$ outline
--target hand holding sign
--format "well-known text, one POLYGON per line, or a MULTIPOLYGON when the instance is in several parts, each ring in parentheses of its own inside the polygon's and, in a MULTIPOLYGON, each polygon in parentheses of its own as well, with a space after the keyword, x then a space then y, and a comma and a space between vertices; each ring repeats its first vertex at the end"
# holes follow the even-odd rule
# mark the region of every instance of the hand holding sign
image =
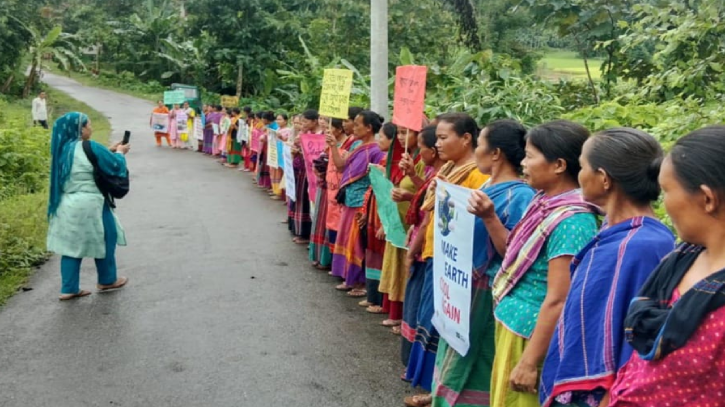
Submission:
POLYGON ((483 192, 479 190, 474 190, 471 195, 468 202, 468 212, 475 215, 480 218, 484 219, 489 218, 496 215, 495 211, 495 207, 491 199, 483 192))

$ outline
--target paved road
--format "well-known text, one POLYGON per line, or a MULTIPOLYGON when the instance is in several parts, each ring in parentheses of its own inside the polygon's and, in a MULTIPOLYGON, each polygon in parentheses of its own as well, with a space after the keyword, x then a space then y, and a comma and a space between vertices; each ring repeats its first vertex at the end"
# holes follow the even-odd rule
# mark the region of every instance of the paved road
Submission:
MULTIPOLYGON (((286 227, 278 222, 287 215, 284 207, 253 186, 248 175, 225 169, 201 154, 156 148, 147 126, 151 103, 131 97, 83 86, 71 80, 46 74, 45 81, 109 116, 115 140, 127 129, 132 131, 132 151, 128 157, 132 178, 132 192, 119 205, 118 214, 127 232, 129 247, 118 249, 119 274, 131 277, 128 288, 114 293, 95 294, 74 302, 58 302, 59 263, 56 257, 40 269, 31 281, 32 291, 16 295, 0 312, 0 407, 121 406, 125 407, 196 406, 212 407, 271 406, 398 406, 411 389, 397 378, 403 369, 398 357, 399 341, 378 323, 382 318, 364 313, 353 300, 333 290, 333 278, 308 266, 305 249, 291 243, 286 227)), ((95 270, 92 261, 85 260, 82 273, 82 288, 94 288, 95 270)))

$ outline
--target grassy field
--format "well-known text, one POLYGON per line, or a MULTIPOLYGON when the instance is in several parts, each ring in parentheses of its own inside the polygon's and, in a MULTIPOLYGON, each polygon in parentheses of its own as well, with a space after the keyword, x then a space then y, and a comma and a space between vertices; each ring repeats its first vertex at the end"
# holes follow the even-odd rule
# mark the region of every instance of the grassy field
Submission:
MULTIPOLYGON (((4 303, 24 285, 36 266, 46 258, 45 247, 45 239, 47 228, 46 214, 47 202, 47 191, 15 196, 0 202, 0 251, 13 266, 0 271, 0 306, 4 303)), ((71 111, 80 111, 89 115, 94 128, 94 140, 107 144, 111 128, 108 118, 86 105, 55 89, 48 89, 48 95, 51 120, 71 111)), ((13 101, 5 108, 4 117, 18 119, 29 126, 33 124, 30 114, 30 100, 13 101)))
MULTIPOLYGON (((570 51, 554 50, 556 51, 546 52, 539 64, 539 70, 538 74, 543 77, 556 79, 560 78, 577 79, 586 79, 586 73, 584 61, 576 52, 570 51)), ((601 76, 600 67, 603 60, 594 58, 589 60, 589 68, 593 79, 599 79, 601 76)))

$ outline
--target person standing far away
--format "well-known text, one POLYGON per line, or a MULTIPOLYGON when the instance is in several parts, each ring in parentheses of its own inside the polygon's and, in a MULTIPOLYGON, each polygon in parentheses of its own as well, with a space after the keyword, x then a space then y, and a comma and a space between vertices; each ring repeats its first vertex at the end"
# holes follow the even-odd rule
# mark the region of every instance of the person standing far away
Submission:
POLYGON ((48 117, 46 101, 46 92, 40 92, 38 97, 34 98, 32 102, 32 114, 34 125, 36 126, 41 125, 44 129, 48 129, 48 117))
MULTIPOLYGON (((171 146, 170 136, 168 132, 155 132, 156 144, 159 148, 162 144, 161 139, 164 138, 166 139, 167 146, 171 146)), ((165 114, 169 115, 169 110, 164 104, 162 100, 157 101, 157 107, 153 111, 153 113, 165 114)))

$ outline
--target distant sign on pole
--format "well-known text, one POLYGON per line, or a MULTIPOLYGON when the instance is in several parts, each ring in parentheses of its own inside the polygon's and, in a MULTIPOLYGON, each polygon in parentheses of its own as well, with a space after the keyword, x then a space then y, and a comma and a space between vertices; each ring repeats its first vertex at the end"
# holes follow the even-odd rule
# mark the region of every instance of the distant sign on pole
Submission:
POLYGON ((334 118, 346 119, 348 115, 349 101, 353 78, 353 72, 346 69, 325 69, 323 77, 319 114, 323 116, 334 118))
POLYGON ((183 104, 186 100, 185 94, 184 90, 175 90, 171 91, 164 91, 164 104, 166 105, 183 104))
POLYGON ((229 108, 238 107, 239 103, 239 97, 235 96, 222 95, 221 98, 221 105, 226 108, 229 108))
POLYGON ((419 66, 409 65, 397 67, 394 94, 394 101, 392 122, 397 125, 419 132, 422 128, 427 71, 427 66, 419 66))

